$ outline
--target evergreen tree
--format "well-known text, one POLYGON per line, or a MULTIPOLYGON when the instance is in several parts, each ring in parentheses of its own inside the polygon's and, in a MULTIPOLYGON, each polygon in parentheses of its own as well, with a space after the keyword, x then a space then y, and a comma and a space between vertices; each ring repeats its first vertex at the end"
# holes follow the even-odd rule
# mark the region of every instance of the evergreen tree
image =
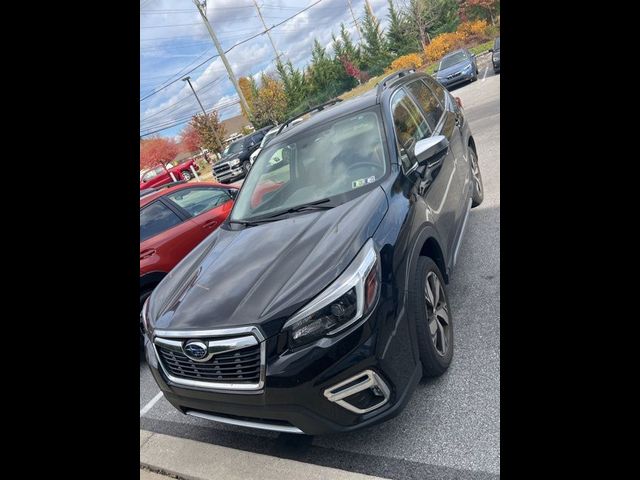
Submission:
POLYGON ((360 63, 360 52, 359 47, 355 46, 348 31, 343 23, 341 23, 340 40, 341 40, 343 52, 347 60, 353 63, 360 63))
POLYGON ((305 99, 308 94, 308 86, 302 71, 294 68, 290 60, 285 63, 278 62, 276 67, 282 83, 287 101, 287 115, 291 116, 293 111, 297 109, 301 104, 305 102, 305 99))
POLYGON ((363 69, 368 71, 372 75, 378 75, 383 72, 385 67, 389 65, 392 57, 387 48, 386 41, 378 19, 365 7, 365 14, 363 22, 363 34, 362 57, 361 65, 363 69))
POLYGON ((417 37, 411 34, 409 23, 404 13, 395 9, 394 5, 392 0, 388 0, 389 8, 389 25, 386 36, 389 51, 396 57, 410 53, 420 51, 420 44, 417 37))

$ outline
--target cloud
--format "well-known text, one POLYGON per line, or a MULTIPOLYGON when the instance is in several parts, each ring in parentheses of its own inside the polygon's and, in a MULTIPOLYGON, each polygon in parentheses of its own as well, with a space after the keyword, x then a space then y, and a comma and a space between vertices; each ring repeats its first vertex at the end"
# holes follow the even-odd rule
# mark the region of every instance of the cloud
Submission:
MULTIPOLYGON (((141 97, 177 78, 207 58, 217 53, 196 8, 190 0, 156 0, 144 6, 140 15, 141 39, 140 43, 141 97)), ((342 0, 322 0, 320 3, 271 31, 273 40, 278 50, 299 69, 309 62, 314 39, 330 49, 332 31, 338 35, 341 23, 345 24, 354 41, 358 42, 358 35, 346 2, 342 0)), ((228 49, 238 42, 264 30, 251 0, 208 0, 207 15, 224 49, 228 49)), ((185 82, 178 81, 140 103, 141 131, 145 132, 168 126, 200 111, 192 91, 185 82)), ((189 74, 202 104, 208 109, 215 105, 225 105, 225 101, 238 97, 221 60, 217 58, 189 74)), ((254 75, 275 70, 275 54, 267 35, 261 35, 232 49, 227 56, 236 77, 254 75)), ((288 1, 270 0, 260 8, 268 27, 276 24, 309 5, 316 0, 296 0, 288 1)), ((387 0, 369 0, 383 27, 387 24, 387 0)), ((239 105, 231 105, 220 112, 223 119, 240 113, 239 105)), ((364 11, 364 0, 352 0, 354 12, 361 21, 364 11)), ((162 133, 173 135, 185 125, 180 125, 162 133)))

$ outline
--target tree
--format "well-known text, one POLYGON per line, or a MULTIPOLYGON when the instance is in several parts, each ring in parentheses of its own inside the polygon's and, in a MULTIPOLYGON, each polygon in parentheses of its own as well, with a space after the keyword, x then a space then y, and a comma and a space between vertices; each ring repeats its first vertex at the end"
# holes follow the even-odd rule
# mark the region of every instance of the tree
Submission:
POLYGON ((286 120, 287 112, 287 99, 284 88, 283 83, 267 74, 263 73, 261 77, 260 87, 258 88, 257 93, 253 100, 253 106, 254 126, 259 129, 269 125, 280 123, 286 120))
POLYGON ((357 65, 360 61, 360 52, 359 48, 354 44, 348 31, 343 23, 341 23, 340 39, 342 46, 343 53, 347 60, 357 65))
POLYGON ((158 137, 147 140, 143 140, 140 145, 140 168, 145 169, 152 168, 159 165, 165 166, 165 164, 173 160, 179 154, 179 148, 175 141, 171 139, 163 137, 158 137))
POLYGON ((223 124, 219 122, 217 110, 207 114, 199 114, 194 116, 191 121, 191 124, 201 139, 201 147, 213 152, 220 153, 223 148, 222 142, 226 135, 226 130, 223 124))
POLYGON ((389 6, 389 24, 386 35, 387 44, 390 52, 397 57, 420 50, 420 44, 416 36, 412 35, 410 30, 409 22, 404 12, 396 10, 392 0, 388 0, 389 6))
POLYGON ((363 31, 362 60, 361 67, 373 75, 382 73, 391 60, 391 56, 387 48, 386 41, 378 20, 369 9, 365 5, 365 14, 363 22, 363 31))
POLYGON ((298 109, 300 105, 304 103, 309 90, 309 86, 304 75, 300 70, 293 67, 291 60, 284 63, 278 61, 277 66, 277 71, 282 82, 287 104, 287 116, 291 116, 292 112, 298 109))
POLYGON ((184 129, 181 133, 180 150, 188 152, 196 151, 200 149, 202 145, 202 139, 197 131, 190 122, 184 129))
MULTIPOLYGON (((253 78, 249 77, 240 77, 238 81, 239 87, 250 109, 253 110, 254 90, 254 85, 253 78)), ((241 106, 242 112, 248 119, 250 116, 248 112, 246 112, 243 106, 241 106)))
POLYGON ((326 53, 325 48, 321 46, 317 39, 315 39, 312 54, 311 63, 309 67, 309 74, 311 94, 315 96, 318 104, 329 99, 336 95, 339 89, 335 82, 340 80, 341 75, 344 71, 326 53))
POLYGON ((465 17, 469 17, 469 19, 476 19, 489 17, 491 22, 495 27, 495 16, 499 13, 500 5, 500 0, 464 0, 460 6, 461 16, 465 17))

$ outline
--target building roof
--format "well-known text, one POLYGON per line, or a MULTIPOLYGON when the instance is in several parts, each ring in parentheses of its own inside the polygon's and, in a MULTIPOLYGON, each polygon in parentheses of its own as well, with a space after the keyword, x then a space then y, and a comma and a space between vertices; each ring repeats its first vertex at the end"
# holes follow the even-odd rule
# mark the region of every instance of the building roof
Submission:
POLYGON ((235 133, 239 133, 243 127, 251 125, 245 114, 241 114, 234 117, 229 118, 221 122, 225 129, 227 137, 235 133))

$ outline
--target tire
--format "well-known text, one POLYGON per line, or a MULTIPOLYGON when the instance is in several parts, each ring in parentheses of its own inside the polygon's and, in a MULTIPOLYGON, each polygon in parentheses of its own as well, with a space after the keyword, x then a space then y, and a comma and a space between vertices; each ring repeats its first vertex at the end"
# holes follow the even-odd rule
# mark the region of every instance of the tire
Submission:
POLYGON ((423 370, 423 376, 432 377, 441 375, 448 369, 453 357, 453 322, 441 272, 432 258, 424 256, 418 257, 416 272, 410 283, 408 295, 410 317, 415 321, 416 325, 419 352, 423 370), (433 310, 434 291, 438 291, 438 295, 435 299, 437 308, 433 310), (430 286, 427 290, 427 281, 430 286), (434 312, 439 312, 435 316, 434 312))
POLYGON ((471 166, 473 187, 472 202, 472 208, 476 207, 482 203, 484 195, 483 183, 479 167, 477 155, 473 148, 469 147, 469 154, 471 166))
POLYGON ((242 166, 245 176, 248 174, 250 169, 251 169, 251 165, 249 161, 245 161, 242 166))
POLYGON ((139 327, 141 346, 144 342, 143 334, 142 315, 142 308, 144 304, 144 303, 151 294, 153 290, 149 289, 144 291, 140 294, 140 314, 139 327))
POLYGON ((193 177, 192 173, 186 170, 181 172, 183 179, 183 180, 188 181, 192 179, 193 177))

